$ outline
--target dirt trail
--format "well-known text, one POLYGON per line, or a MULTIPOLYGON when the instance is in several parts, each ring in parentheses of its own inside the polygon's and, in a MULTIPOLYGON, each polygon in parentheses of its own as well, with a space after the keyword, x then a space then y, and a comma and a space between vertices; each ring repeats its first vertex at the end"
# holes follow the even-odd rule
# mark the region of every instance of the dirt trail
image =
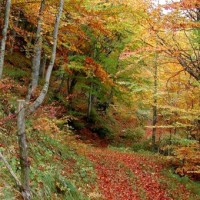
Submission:
POLYGON ((125 153, 111 150, 107 149, 93 148, 87 152, 87 156, 94 164, 97 176, 99 188, 105 200, 166 200, 170 200, 174 198, 169 197, 167 193, 165 188, 159 182, 160 179, 162 179, 161 171, 163 167, 162 164, 156 163, 149 158, 141 156, 139 154, 125 153))

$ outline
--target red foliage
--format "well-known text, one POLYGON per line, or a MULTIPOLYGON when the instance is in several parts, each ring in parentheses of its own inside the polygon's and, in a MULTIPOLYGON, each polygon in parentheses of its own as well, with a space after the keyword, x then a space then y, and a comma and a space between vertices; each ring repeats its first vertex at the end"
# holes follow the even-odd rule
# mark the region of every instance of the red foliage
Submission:
POLYGON ((105 199, 114 200, 125 200, 144 199, 153 200, 170 200, 171 198, 166 196, 166 192, 161 186, 158 182, 159 173, 162 168, 162 166, 154 163, 141 156, 141 158, 137 155, 106 150, 93 150, 92 153, 89 153, 89 157, 95 164, 95 168, 97 172, 99 188, 105 197, 105 199), (150 169, 150 172, 145 170, 146 168, 150 169), (132 175, 131 177, 130 172, 132 175))

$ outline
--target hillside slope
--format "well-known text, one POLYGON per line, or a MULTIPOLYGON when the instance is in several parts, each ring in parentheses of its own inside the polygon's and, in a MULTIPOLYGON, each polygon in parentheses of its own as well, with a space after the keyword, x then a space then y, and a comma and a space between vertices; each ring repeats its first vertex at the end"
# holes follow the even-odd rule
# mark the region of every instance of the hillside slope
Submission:
MULTIPOLYGON (((112 145, 119 144, 118 137, 112 138, 112 142, 107 138, 103 139, 100 135, 91 132, 90 123, 82 120, 85 118, 78 118, 67 112, 66 108, 60 101, 56 101, 50 91, 45 103, 39 109, 34 115, 26 117, 26 130, 29 148, 31 190, 33 195, 33 199, 64 199, 68 200, 72 199, 77 200, 81 199, 132 200, 136 199, 157 200, 196 200, 200 199, 199 189, 199 184, 191 181, 186 177, 181 178, 173 174, 173 170, 169 167, 166 158, 160 157, 147 153, 136 153, 127 148, 117 148, 112 145), (79 124, 79 130, 72 129, 70 122, 76 119, 79 124)), ((4 79, 1 80, 0 85, 1 100, 0 105, 1 123, 0 132, 0 149, 8 161, 15 173, 20 177, 19 150, 16 135, 16 108, 18 99, 25 98, 26 92, 27 78, 30 72, 25 65, 29 65, 28 60, 21 55, 21 62, 18 62, 19 54, 6 61, 5 74, 4 79)), ((21 195, 18 190, 14 181, 2 162, 0 162, 0 199, 4 200, 17 199, 21 199, 21 195)), ((107 121, 107 125, 113 126, 113 131, 118 131, 130 125, 122 116, 114 116, 118 121, 107 121)))

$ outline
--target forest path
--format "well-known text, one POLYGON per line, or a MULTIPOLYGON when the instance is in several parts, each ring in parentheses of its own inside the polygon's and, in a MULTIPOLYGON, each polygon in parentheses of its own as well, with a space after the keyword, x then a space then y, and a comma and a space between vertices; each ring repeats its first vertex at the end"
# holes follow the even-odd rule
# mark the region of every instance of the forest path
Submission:
POLYGON ((153 159, 153 160, 149 157, 138 154, 130 153, 126 153, 112 150, 105 148, 91 148, 87 153, 87 157, 94 163, 95 169, 97 176, 97 180, 100 191, 103 196, 103 199, 110 200, 161 200, 180 199, 184 200, 189 199, 189 192, 185 189, 183 185, 177 185, 178 190, 174 196, 170 192, 174 193, 177 188, 174 188, 174 191, 169 192, 166 183, 163 178, 163 174, 161 172, 164 167, 162 163, 153 159))

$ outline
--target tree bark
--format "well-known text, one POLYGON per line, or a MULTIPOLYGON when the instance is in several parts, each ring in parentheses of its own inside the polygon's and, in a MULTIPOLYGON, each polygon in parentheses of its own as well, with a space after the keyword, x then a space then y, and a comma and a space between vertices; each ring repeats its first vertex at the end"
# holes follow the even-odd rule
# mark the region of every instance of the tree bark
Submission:
POLYGON ((2 33, 3 38, 2 38, 1 42, 0 55, 0 78, 1 80, 2 76, 4 64, 5 50, 7 37, 7 33, 9 22, 10 11, 11 5, 11 0, 7 0, 6 5, 5 16, 4 27, 2 33))
POLYGON ((44 53, 41 63, 40 68, 40 76, 43 78, 45 78, 45 72, 46 68, 47 58, 46 54, 44 53))
POLYGON ((31 98, 31 96, 34 91, 38 85, 39 76, 40 66, 41 59, 42 43, 42 36, 41 32, 42 30, 43 14, 45 6, 45 0, 41 0, 41 3, 39 13, 37 28, 36 36, 35 40, 34 51, 32 62, 32 68, 31 81, 28 92, 26 99, 28 103, 29 102, 31 98))
POLYGON ((48 91, 51 75, 55 61, 56 55, 57 43, 58 37, 58 33, 59 25, 62 14, 64 4, 64 0, 60 0, 60 6, 59 4, 58 14, 57 14, 54 28, 53 39, 53 43, 51 59, 47 70, 45 79, 45 83, 41 92, 37 99, 29 106, 27 110, 27 114, 31 114, 31 113, 35 112, 35 111, 43 102, 48 91))
POLYGON ((158 76, 158 55, 156 51, 155 58, 154 74, 154 87, 153 102, 153 114, 152 127, 153 125, 152 134, 152 150, 155 151, 156 149, 156 136, 157 130, 155 126, 156 126, 157 122, 157 96, 158 76))
POLYGON ((64 73, 62 73, 60 78, 61 80, 61 81, 58 87, 55 91, 56 93, 60 93, 61 90, 63 86, 65 80, 65 76, 64 73))
MULTIPOLYGON (((114 93, 114 86, 112 86, 111 89, 109 97, 107 103, 107 107, 108 109, 113 99, 114 93)), ((116 82, 116 78, 117 80, 116 75, 115 73, 115 75, 113 79, 114 85, 116 82)), ((117 73, 119 68, 119 64, 117 64, 116 68, 116 72, 117 73)), ((119 56, 118 58, 118 63, 119 61, 119 56)))
POLYGON ((91 83, 90 88, 88 99, 88 111, 87 116, 88 120, 90 120, 92 107, 92 95, 93 87, 93 83, 91 83))
MULTIPOLYGON (((13 36, 10 50, 11 56, 13 53, 15 42, 16 36, 17 34, 14 28, 13 29, 13 36)), ((18 27, 19 23, 20 15, 20 11, 19 9, 17 16, 17 18, 14 24, 14 26, 18 27)))
POLYGON ((18 100, 18 118, 17 122, 18 128, 18 139, 20 159, 21 173, 21 174, 22 194, 25 200, 29 200, 31 199, 30 184, 30 166, 28 158, 28 150, 26 138, 25 127, 25 100, 18 100))

